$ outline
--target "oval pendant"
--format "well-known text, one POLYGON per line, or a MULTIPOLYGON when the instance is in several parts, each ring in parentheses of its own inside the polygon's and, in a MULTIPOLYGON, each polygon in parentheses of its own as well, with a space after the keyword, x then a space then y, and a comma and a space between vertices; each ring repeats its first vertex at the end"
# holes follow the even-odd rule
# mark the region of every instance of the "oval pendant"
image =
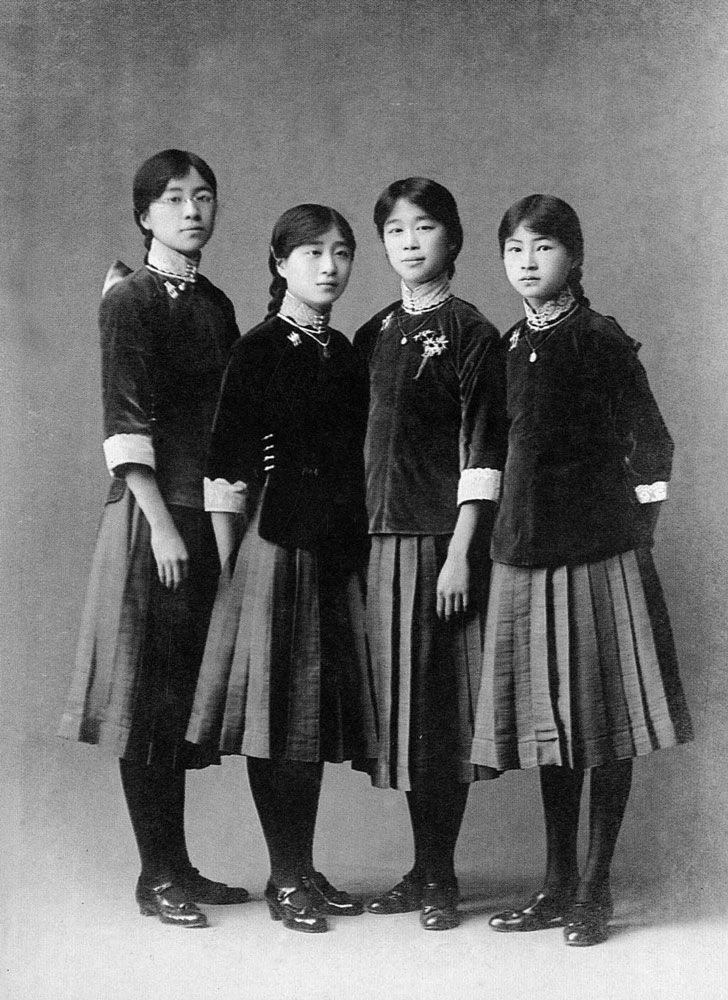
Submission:
POLYGON ((403 346, 404 345, 407 343, 407 338, 406 336, 402 336, 400 342, 403 346))
POLYGON ((529 357, 529 362, 534 363, 537 359, 537 355, 535 351, 532 351, 529 357))

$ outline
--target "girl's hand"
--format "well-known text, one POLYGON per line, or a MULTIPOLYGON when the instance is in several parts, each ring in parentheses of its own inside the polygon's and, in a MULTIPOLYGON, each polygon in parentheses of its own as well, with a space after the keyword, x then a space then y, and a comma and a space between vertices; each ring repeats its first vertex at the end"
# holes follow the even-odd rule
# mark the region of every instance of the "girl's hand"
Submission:
POLYGON ((172 526, 171 528, 152 530, 151 537, 151 546, 156 562, 159 580, 166 588, 176 591, 183 581, 187 579, 189 568, 189 556, 186 545, 177 530, 172 526))
POLYGON ((448 621, 455 616, 468 610, 470 583, 470 569, 467 558, 464 554, 456 553, 450 551, 439 575, 437 586, 437 614, 439 618, 448 621))

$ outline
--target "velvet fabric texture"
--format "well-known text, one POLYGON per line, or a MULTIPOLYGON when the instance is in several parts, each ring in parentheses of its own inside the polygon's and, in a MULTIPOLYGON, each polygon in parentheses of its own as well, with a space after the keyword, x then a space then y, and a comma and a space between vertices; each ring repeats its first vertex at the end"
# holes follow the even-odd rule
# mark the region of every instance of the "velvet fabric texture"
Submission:
POLYGON ((258 528, 261 537, 280 546, 319 551, 329 560, 349 569, 363 569, 367 548, 362 449, 366 424, 367 402, 366 376, 360 361, 344 335, 330 328, 327 357, 317 342, 277 316, 248 331, 234 349, 224 379, 206 471, 210 480, 244 481, 253 495, 261 493, 258 528))
POLYGON ((354 343, 369 366, 371 402, 365 450, 369 527, 370 533, 452 534, 458 515, 457 494, 462 469, 503 469, 506 442, 504 361, 497 331, 473 306, 453 296, 437 309, 418 315, 408 315, 397 302, 378 313, 355 334, 354 343))
POLYGON ((507 352, 509 438, 501 501, 493 532, 492 553, 494 560, 510 565, 529 566, 578 565, 651 544, 654 515, 649 506, 638 503, 635 486, 669 481, 673 446, 636 353, 639 345, 624 334, 615 321, 582 306, 560 324, 542 332, 524 331, 524 320, 506 334, 507 352), (529 361, 534 349, 538 360, 529 361))
MULTIPOLYGON (((103 298, 99 315, 101 336, 104 425, 105 438, 126 434, 148 436, 153 446, 158 484, 166 503, 203 508, 202 485, 210 433, 221 379, 233 344, 239 337, 233 307, 225 295, 201 275, 183 291, 177 291, 175 279, 165 279, 143 267, 112 286, 103 298)), ((123 480, 113 481, 108 501, 117 501, 124 492, 123 480)))

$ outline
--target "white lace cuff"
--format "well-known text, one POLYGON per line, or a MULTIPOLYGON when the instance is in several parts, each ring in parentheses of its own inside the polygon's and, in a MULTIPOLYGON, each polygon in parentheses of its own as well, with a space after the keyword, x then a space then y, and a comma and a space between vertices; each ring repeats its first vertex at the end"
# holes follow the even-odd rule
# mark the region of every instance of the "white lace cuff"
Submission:
POLYGON ((203 483, 204 505, 205 510, 209 512, 224 512, 237 514, 244 513, 246 505, 247 487, 241 480, 233 484, 222 478, 218 478, 213 481, 205 477, 203 483))
POLYGON ((502 473, 498 470, 487 468, 473 468, 462 470, 459 481, 457 501, 459 505, 465 502, 477 500, 485 500, 498 501, 500 494, 502 473))
POLYGON ((155 470, 155 455, 152 440, 147 434, 114 434, 103 442, 103 448, 108 471, 113 476, 116 468, 124 464, 135 464, 148 466, 155 470))
POLYGON ((635 491, 637 499, 640 504, 665 501, 668 495, 668 483, 663 481, 659 481, 648 485, 639 485, 635 487, 635 491))

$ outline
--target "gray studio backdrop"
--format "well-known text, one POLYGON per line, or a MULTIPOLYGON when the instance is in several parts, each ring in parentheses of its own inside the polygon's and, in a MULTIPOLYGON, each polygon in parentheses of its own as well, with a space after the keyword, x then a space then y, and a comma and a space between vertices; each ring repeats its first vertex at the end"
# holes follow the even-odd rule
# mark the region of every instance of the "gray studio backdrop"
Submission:
MULTIPOLYGON (((267 240, 279 212, 304 199, 333 204, 349 218, 360 241, 353 278, 334 318, 347 333, 397 294, 370 221, 374 200, 385 183, 416 172, 447 183, 459 200, 466 236, 455 287, 503 330, 519 316, 519 306, 502 273, 495 240, 498 220, 511 201, 534 190, 559 194, 578 209, 586 235, 585 287, 596 309, 609 313, 644 344, 642 356, 677 447, 672 497, 661 518, 657 551, 698 736, 694 746, 642 760, 617 862, 617 877, 707 903, 725 891, 726 638, 726 496, 725 185, 718 166, 724 140, 725 80, 718 70, 727 35, 723 4, 674 2, 391 0, 269 2, 9 2, 5 0, 2 173, 2 567, 2 769, 7 793, 1 826, 12 859, 9 894, 62 872, 75 894, 129 892, 137 861, 118 787, 115 760, 53 737, 74 656, 75 635, 96 528, 108 480, 102 462, 96 310, 103 274, 115 257, 138 266, 142 248, 130 212, 130 178, 141 159, 166 146, 183 146, 204 155, 218 174, 221 202, 217 232, 204 256, 204 271, 232 297, 243 330, 261 319, 267 300, 267 240)), ((380 886, 408 862, 409 846, 401 795, 370 790, 365 779, 344 766, 327 770, 317 860, 335 880, 380 886)), ((459 867, 482 886, 523 886, 541 867, 541 823, 535 776, 511 775, 473 792, 459 851, 459 867)), ((194 858, 206 872, 261 888, 267 863, 241 760, 190 779, 189 826, 194 858)))

